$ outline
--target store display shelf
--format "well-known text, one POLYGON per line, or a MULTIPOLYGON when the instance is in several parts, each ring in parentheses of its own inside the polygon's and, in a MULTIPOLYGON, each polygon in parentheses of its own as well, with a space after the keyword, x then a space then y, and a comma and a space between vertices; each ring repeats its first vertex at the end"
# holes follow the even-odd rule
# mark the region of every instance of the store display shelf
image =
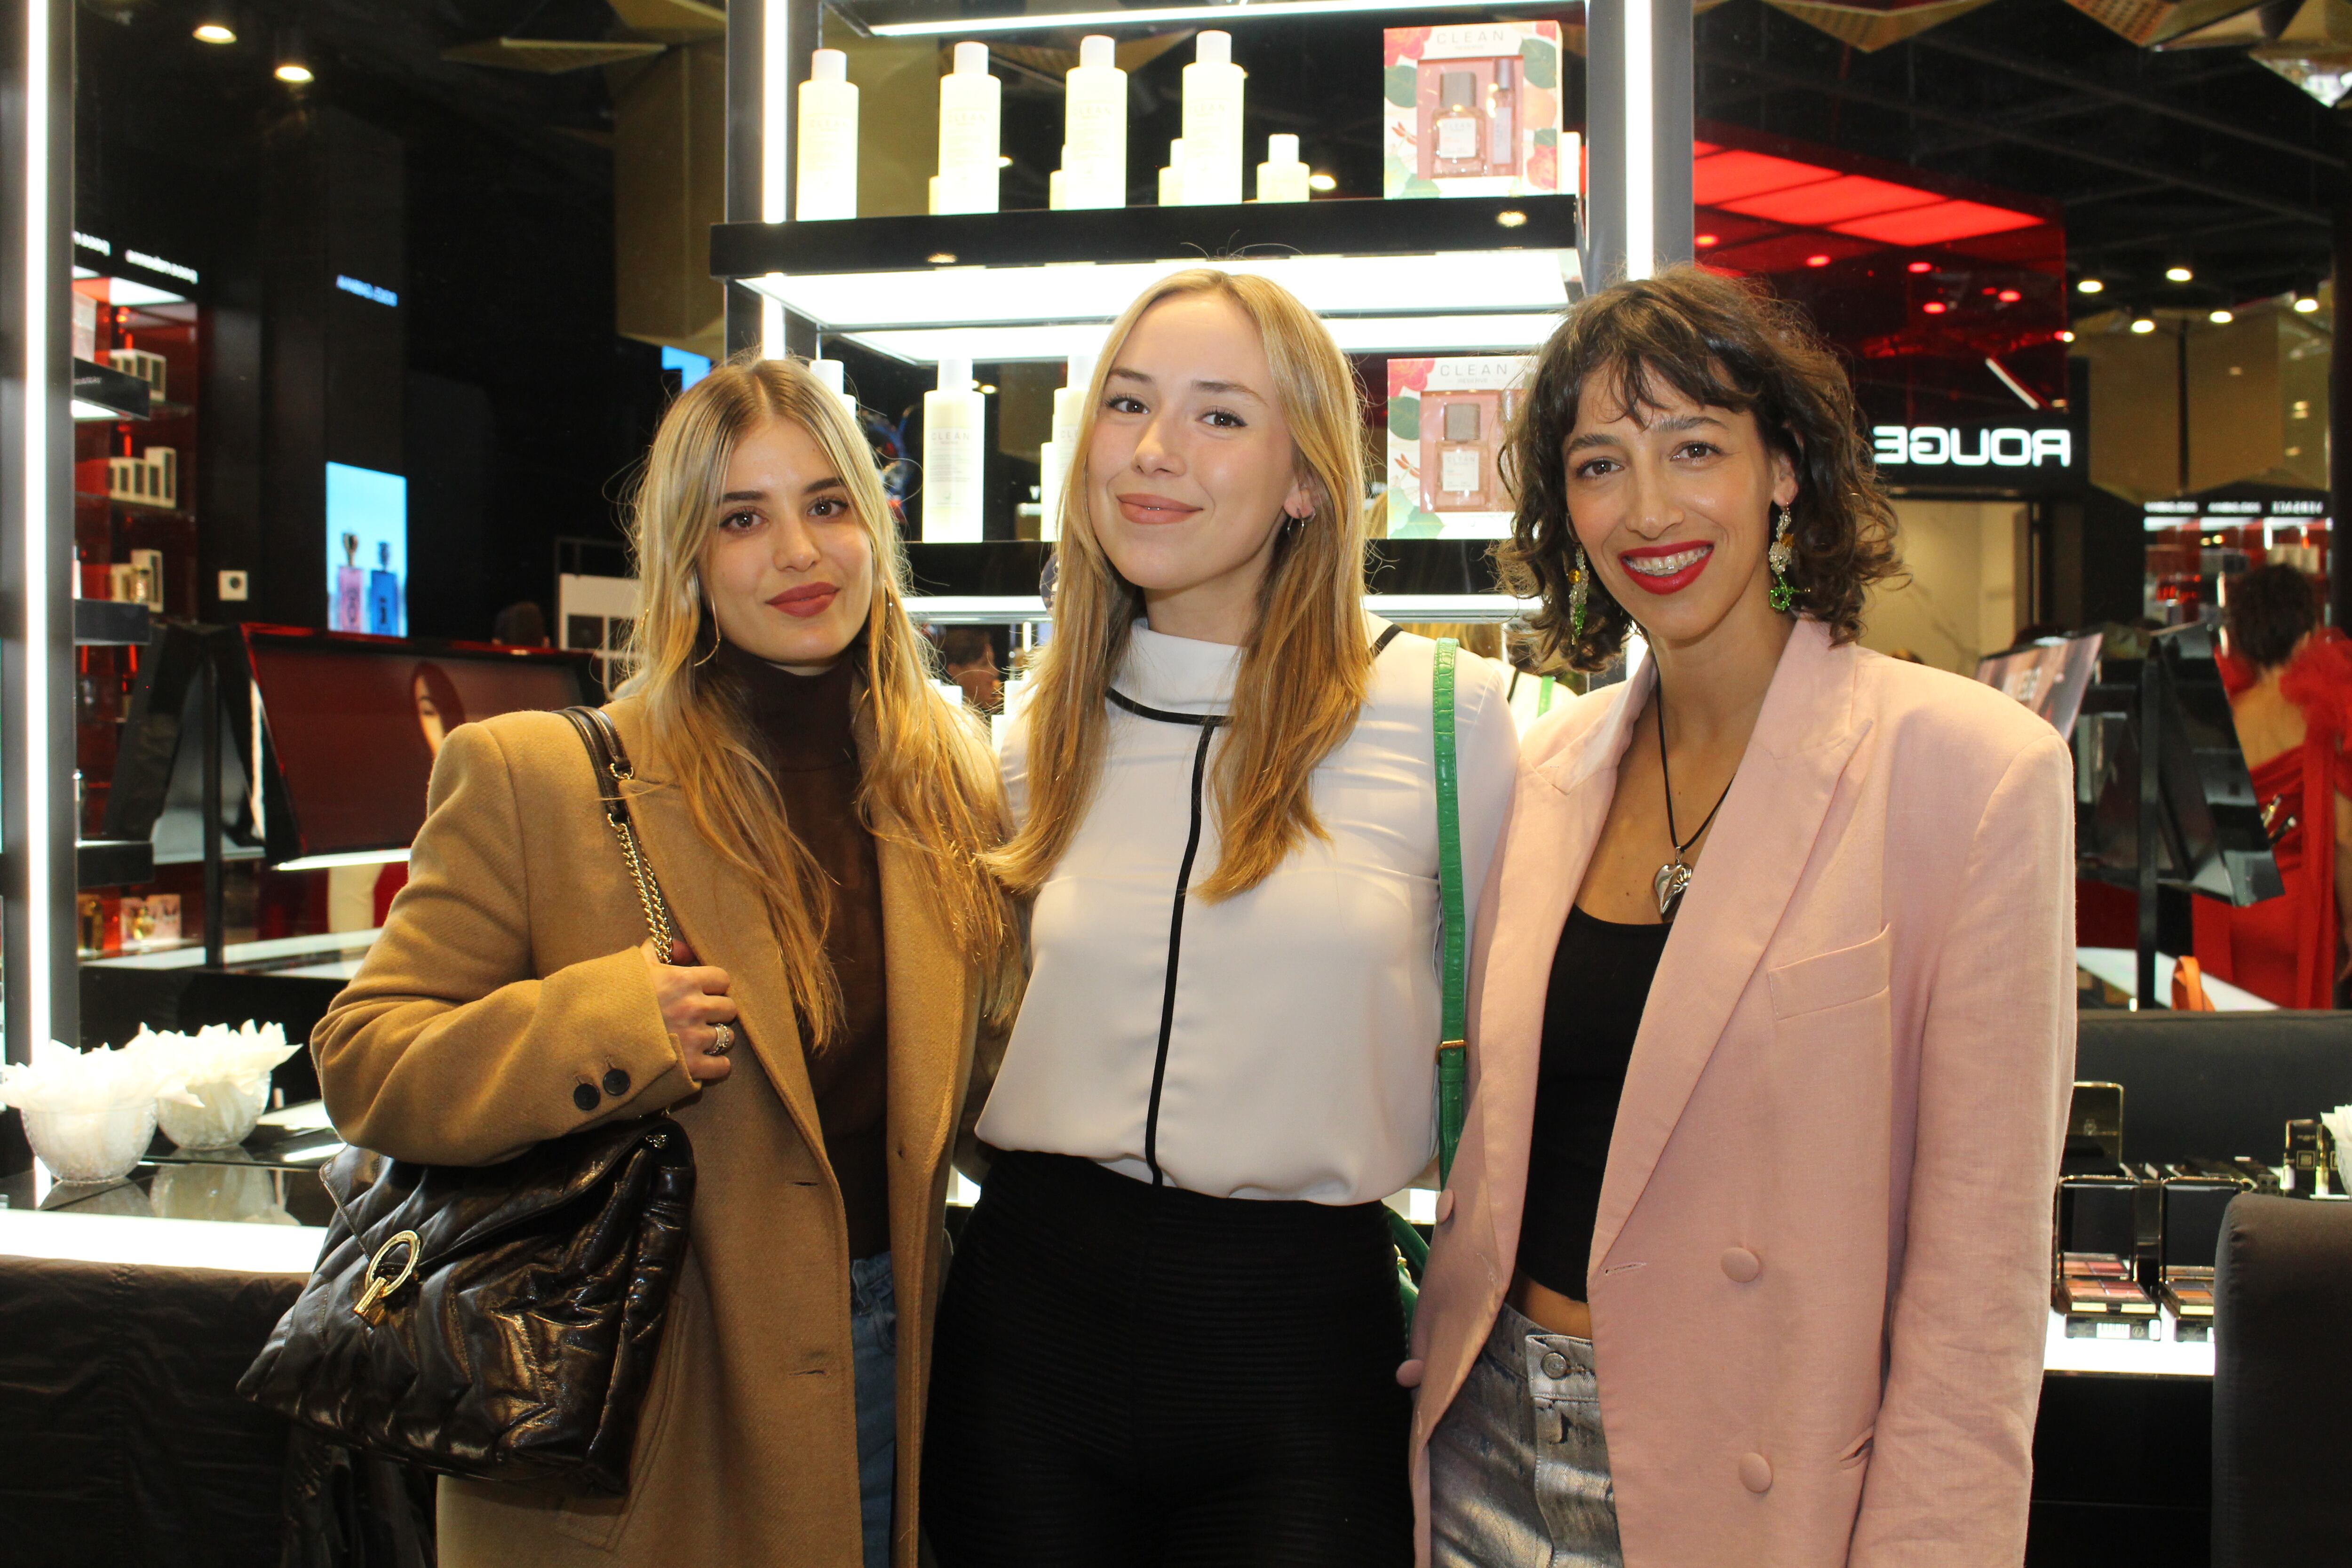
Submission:
MULTIPOLYGON (((1499 595, 1365 595, 1364 607, 1372 615, 1398 624, 1442 624, 1510 623, 1539 608, 1540 601, 1517 599, 1499 595)), ((1041 595, 947 595, 913 597, 907 601, 908 613, 919 623, 945 626, 1034 624, 1051 621, 1051 612, 1041 595)))
POLYGON ((142 602, 79 598, 73 600, 74 640, 77 647, 105 646, 143 647, 151 640, 154 620, 148 605, 142 602))
POLYGON ((149 418, 153 406, 148 384, 133 375, 77 357, 72 362, 72 417, 78 422, 110 421, 149 418))
POLYGON ((153 848, 149 839, 130 840, 81 840, 77 843, 77 887, 86 889, 132 886, 152 881, 155 876, 153 848))
POLYGON ((1092 7, 1062 0, 1055 8, 1039 9, 1027 0, 990 0, 976 6, 958 0, 834 0, 827 9, 862 34, 874 37, 971 36, 1062 29, 1108 30, 1131 26, 1159 27, 1195 24, 1223 28, 1252 21, 1345 14, 1475 10, 1480 13, 1509 14, 1543 8, 1534 0, 1211 0, 1207 3, 1092 7))
MULTIPOLYGON (((971 599, 1034 601, 1039 595, 1055 546, 1036 540, 1000 539, 969 543, 908 542, 905 546, 916 600, 926 604, 971 599)), ((1503 605, 1521 603, 1500 593, 1489 555, 1496 541, 1482 539, 1383 539, 1371 540, 1367 549, 1366 587, 1371 595, 1419 601, 1457 600, 1503 605)))
POLYGON ((827 331, 901 360, 925 363, 950 354, 985 363, 1057 358, 1093 348, 1106 324, 1157 277, 1203 262, 1277 279, 1329 322, 1349 352, 1372 353, 1529 348, 1542 342, 1578 281, 1576 197, 1541 195, 1406 201, 1349 199, 1292 203, 881 217, 835 222, 720 225, 712 233, 713 274, 738 280, 827 331))

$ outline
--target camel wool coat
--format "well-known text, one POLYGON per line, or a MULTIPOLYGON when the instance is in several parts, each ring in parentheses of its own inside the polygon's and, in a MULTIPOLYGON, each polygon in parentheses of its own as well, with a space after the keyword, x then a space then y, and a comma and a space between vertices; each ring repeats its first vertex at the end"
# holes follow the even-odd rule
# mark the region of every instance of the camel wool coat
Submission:
MULTIPOLYGON (((700 962, 727 970, 740 1011, 730 1077, 697 1091, 663 1023, 643 957, 646 925, 579 736, 560 714, 519 711, 451 731, 432 773, 427 816, 382 936, 311 1038, 328 1109, 347 1140, 400 1160, 490 1164, 538 1142, 611 1121, 668 1111, 688 1130, 698 1168, 688 1255, 670 1306, 636 1440, 629 1495, 621 1499, 574 1498, 530 1488, 442 1479, 437 1500, 443 1568, 857 1568, 861 1552, 847 1237, 779 953, 756 889, 703 842, 646 733, 640 703, 625 699, 609 707, 640 781, 631 811, 677 929, 700 962)), ((949 1163, 975 1064, 980 983, 946 926, 923 857, 877 823, 887 965, 890 1225, 898 1321, 896 1568, 913 1568, 930 1326, 947 1250, 942 1217, 949 1163)))
MULTIPOLYGON (((1609 1148, 1586 1280, 1601 1413, 1626 1568, 2008 1568, 2023 1554, 2047 1299, 2052 1203, 2074 1055, 2073 772, 2066 742, 2051 725, 1989 687, 1832 642, 1820 622, 1802 620, 1791 635, 1648 993, 1609 1148)), ((1401 1380, 1419 1387, 1412 1450, 1421 1562, 1430 1560, 1428 1443, 1496 1322, 1518 1253, 1551 957, 1608 814, 1621 761, 1656 676, 1648 663, 1633 679, 1556 710, 1526 736, 1518 795, 1486 896, 1470 979, 1470 1104, 1401 1380)))

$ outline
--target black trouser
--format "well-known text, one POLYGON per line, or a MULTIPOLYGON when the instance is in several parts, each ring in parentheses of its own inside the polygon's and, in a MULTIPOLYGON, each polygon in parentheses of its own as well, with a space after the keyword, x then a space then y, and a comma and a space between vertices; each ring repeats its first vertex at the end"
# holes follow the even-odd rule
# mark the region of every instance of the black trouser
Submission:
POLYGON ((943 1568, 1381 1568, 1412 1562, 1412 1517, 1407 1463, 1410 1396, 1394 1380, 1405 1347, 1393 1253, 1381 1206, 1216 1198, 1143 1183, 1066 1155, 1000 1155, 958 1247, 939 1314, 922 1477, 922 1521, 943 1568))

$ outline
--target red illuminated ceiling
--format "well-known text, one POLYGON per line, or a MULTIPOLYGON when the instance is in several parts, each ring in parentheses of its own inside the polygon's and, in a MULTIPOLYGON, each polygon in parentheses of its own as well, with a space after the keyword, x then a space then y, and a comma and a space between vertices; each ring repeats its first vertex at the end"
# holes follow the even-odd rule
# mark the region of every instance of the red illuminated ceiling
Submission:
MULTIPOLYGON (((2039 225, 2049 220, 2034 214, 1956 198, 1902 184, 1751 151, 1699 142, 1694 169, 1694 205, 1773 224, 1840 235, 1863 243, 1856 249, 1883 246, 1926 247, 1942 245, 2039 225)), ((1737 267, 1742 263, 1727 254, 1709 257, 1710 262, 1737 267)))

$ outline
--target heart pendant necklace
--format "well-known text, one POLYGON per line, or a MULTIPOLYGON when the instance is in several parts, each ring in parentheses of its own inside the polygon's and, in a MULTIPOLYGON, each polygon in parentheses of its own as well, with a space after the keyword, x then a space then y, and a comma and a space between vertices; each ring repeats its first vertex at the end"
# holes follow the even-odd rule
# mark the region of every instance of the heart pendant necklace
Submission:
POLYGON ((1680 904, 1692 881, 1694 872, 1685 858, 1687 851, 1706 831, 1727 798, 1732 783, 1728 782, 1715 805, 1693 834, 1685 839, 1677 834, 1675 822, 1673 796, 1664 728, 1664 693, 1662 680, 1655 689, 1660 759, 1672 858, 1659 868, 1654 878, 1654 890, 1662 923, 1671 924, 1676 917, 1680 904))

